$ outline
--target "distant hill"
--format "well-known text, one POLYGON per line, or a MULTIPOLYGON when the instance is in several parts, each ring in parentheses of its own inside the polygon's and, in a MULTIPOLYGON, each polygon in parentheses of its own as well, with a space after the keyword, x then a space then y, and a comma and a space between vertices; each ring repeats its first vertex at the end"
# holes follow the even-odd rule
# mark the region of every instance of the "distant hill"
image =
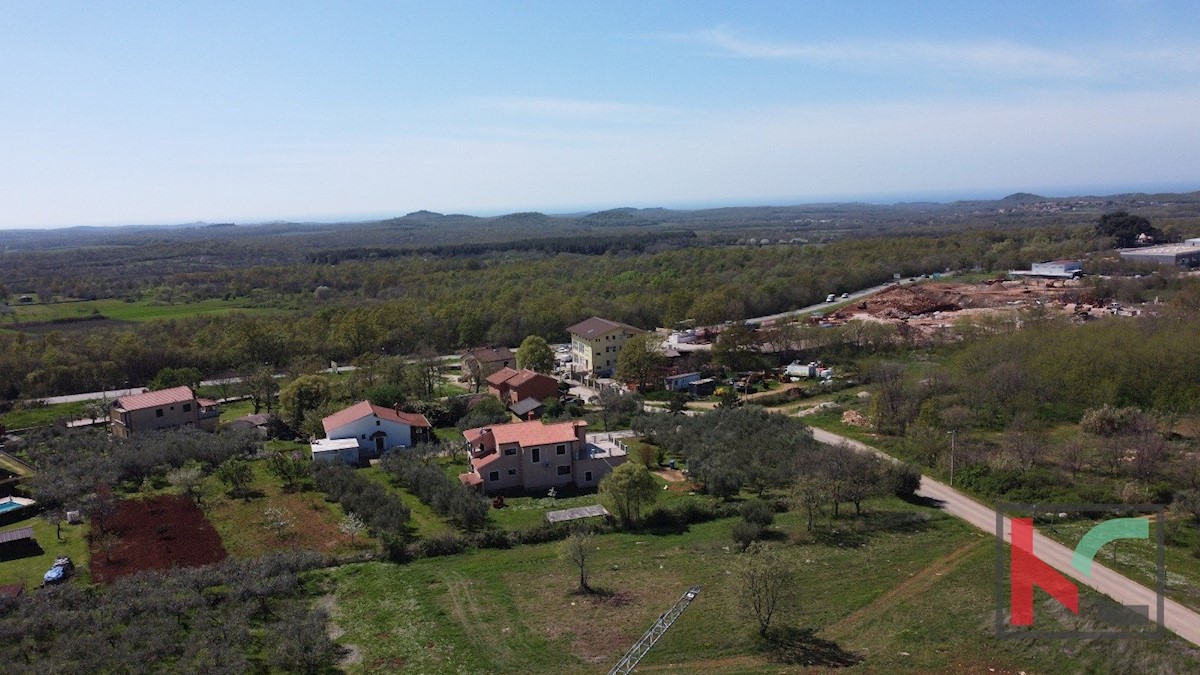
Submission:
POLYGON ((1030 204, 1048 201, 1049 200, 1045 197, 1030 193, 1019 192, 1011 194, 999 200, 1003 204, 1030 204))

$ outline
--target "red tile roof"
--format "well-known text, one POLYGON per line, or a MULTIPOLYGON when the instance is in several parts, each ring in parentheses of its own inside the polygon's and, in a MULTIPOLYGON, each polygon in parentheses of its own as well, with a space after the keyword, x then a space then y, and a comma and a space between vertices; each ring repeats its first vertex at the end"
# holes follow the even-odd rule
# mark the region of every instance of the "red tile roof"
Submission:
POLYGON ((460 474, 458 478, 464 485, 478 485, 483 482, 482 478, 477 474, 472 472, 468 473, 460 474))
POLYGON ((467 355, 480 363, 484 364, 508 361, 515 361, 515 355, 513 351, 505 346, 498 348, 479 348, 468 351, 467 355))
POLYGON ((423 415, 415 413, 409 413, 373 405, 368 401, 362 401, 353 405, 323 419, 323 426, 327 434, 336 429, 362 418, 373 415, 383 419, 406 424, 412 427, 430 428, 432 426, 423 415))
POLYGON ((119 397, 114 405, 126 411, 132 411, 194 401, 196 397, 190 387, 182 386, 173 388, 119 397))
POLYGON ((505 382, 518 373, 514 368, 504 367, 487 377, 486 382, 490 385, 497 386, 505 382))
POLYGON ((590 339, 608 334, 619 329, 623 329, 635 334, 646 332, 627 324, 596 317, 592 317, 567 328, 568 333, 590 339))
POLYGON ((510 387, 517 387, 537 378, 541 378, 552 381, 557 387, 557 380, 548 376, 529 369, 524 369, 519 371, 505 382, 510 387))
POLYGON ((515 443, 523 447, 527 447, 550 444, 564 443, 576 440, 576 427, 586 426, 586 422, 580 420, 550 424, 544 424, 540 421, 534 420, 467 430, 463 435, 474 445, 488 429, 492 433, 497 446, 515 443))

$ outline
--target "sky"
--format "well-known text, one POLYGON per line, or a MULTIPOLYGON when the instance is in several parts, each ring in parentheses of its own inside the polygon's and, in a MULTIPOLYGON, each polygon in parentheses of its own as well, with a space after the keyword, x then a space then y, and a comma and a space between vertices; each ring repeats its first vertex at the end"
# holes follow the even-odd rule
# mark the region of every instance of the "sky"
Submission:
POLYGON ((0 0, 0 228, 391 217, 419 209, 483 215, 532 210, 559 213, 629 206, 686 208, 859 200, 885 202, 964 197, 998 198, 1019 190, 1054 196, 1200 188, 1200 2, 1082 2, 723 2, 420 2, 24 2, 0 0))

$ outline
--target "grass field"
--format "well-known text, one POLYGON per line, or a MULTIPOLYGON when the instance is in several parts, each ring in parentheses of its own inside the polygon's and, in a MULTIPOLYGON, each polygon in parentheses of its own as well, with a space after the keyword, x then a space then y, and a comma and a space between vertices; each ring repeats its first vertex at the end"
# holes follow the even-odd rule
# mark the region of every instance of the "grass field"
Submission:
POLYGON ((1113 645, 1034 641, 999 641, 993 634, 993 540, 940 512, 891 499, 873 503, 865 519, 843 518, 834 525, 866 540, 857 548, 835 545, 840 536, 828 528, 818 542, 804 534, 801 513, 782 514, 777 522, 778 541, 797 576, 800 597, 783 618, 784 623, 816 634, 793 633, 787 649, 791 664, 772 654, 739 612, 734 570, 739 559, 729 535, 734 519, 706 523, 672 535, 614 534, 597 537, 590 582, 603 593, 586 597, 575 593, 577 569, 559 557, 560 544, 480 551, 400 565, 370 562, 317 573, 337 597, 332 619, 345 632, 339 641, 357 649, 358 663, 346 665, 348 672, 460 672, 603 673, 691 584, 703 587, 696 601, 643 660, 638 672, 796 672, 799 665, 818 667, 859 663, 860 672, 1146 672, 1185 671, 1191 660, 1178 640, 1113 645), (791 534, 808 543, 789 544, 791 534))
POLYGON ((75 420, 85 417, 85 408, 96 402, 83 401, 79 402, 32 407, 23 409, 15 409, 0 415, 0 423, 10 430, 49 425, 60 419, 75 420))
POLYGON ((148 301, 127 302, 120 300, 119 299, 56 303, 47 305, 17 305, 13 307, 17 321, 24 323, 34 323, 60 320, 85 319, 97 315, 116 320, 136 322, 160 320, 207 314, 224 314, 232 312, 277 312, 278 310, 251 307, 246 300, 207 300, 198 302, 167 304, 148 301))
POLYGON ((364 533, 353 542, 337 528, 343 515, 340 505, 326 501, 322 493, 314 491, 285 492, 278 480, 269 474, 264 461, 253 461, 254 480, 249 489, 250 496, 246 498, 228 497, 226 485, 210 476, 207 480, 207 515, 220 536, 224 546, 231 556, 247 558, 279 550, 304 549, 326 554, 339 554, 372 549, 378 544, 364 533), (264 511, 269 507, 284 508, 294 524, 281 536, 266 530, 264 511))
POLYGON ((34 590, 41 584, 43 575, 51 566, 58 555, 68 555, 76 566, 76 581, 82 583, 89 582, 87 525, 70 525, 64 522, 62 526, 63 541, 57 541, 55 526, 39 517, 34 517, 0 528, 5 531, 33 525, 36 542, 42 553, 25 557, 12 557, 0 546, 0 584, 24 583, 27 592, 34 590))

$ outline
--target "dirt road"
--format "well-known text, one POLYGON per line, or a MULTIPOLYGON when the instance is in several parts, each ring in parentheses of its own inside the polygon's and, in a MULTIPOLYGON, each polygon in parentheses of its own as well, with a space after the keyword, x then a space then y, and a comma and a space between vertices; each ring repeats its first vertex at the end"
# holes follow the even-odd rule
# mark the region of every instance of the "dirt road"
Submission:
MULTIPOLYGON (((1098 563, 1093 564, 1091 577, 1085 576, 1071 565, 1073 550, 1035 532, 1033 544, 1035 555, 1065 575, 1108 596, 1121 604, 1134 606, 1141 605, 1149 607, 1151 620, 1157 620, 1157 599, 1154 591, 1098 563)), ((993 535, 996 531, 997 517, 996 511, 928 476, 922 476, 921 487, 917 495, 941 501, 943 510, 993 535)), ((1164 626, 1192 644, 1200 645, 1200 614, 1166 598, 1164 605, 1164 626)), ((814 428, 813 435, 819 442, 832 445, 844 443, 860 450, 887 456, 876 448, 834 433, 814 428)), ((1010 541, 1011 525, 1006 517, 1003 522, 1005 542, 1010 541)))

